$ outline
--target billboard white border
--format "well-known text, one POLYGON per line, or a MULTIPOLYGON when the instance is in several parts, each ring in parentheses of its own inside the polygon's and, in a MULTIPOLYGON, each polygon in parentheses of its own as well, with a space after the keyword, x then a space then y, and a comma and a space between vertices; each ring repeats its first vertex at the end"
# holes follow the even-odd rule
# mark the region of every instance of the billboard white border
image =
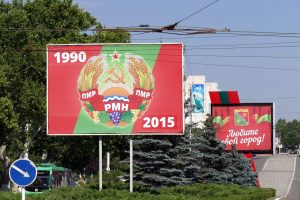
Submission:
POLYGON ((46 63, 47 61, 46 66, 47 67, 46 72, 46 79, 47 77, 46 86, 46 104, 47 108, 46 119, 46 132, 47 136, 111 136, 115 135, 122 136, 145 136, 145 135, 149 136, 153 135, 168 136, 180 136, 185 134, 185 124, 184 103, 184 51, 184 44, 182 43, 88 43, 84 44, 80 43, 80 44, 75 43, 71 44, 55 44, 49 43, 51 44, 47 44, 46 49, 46 63), (165 132, 161 133, 157 132, 151 132, 125 133, 119 134, 121 133, 83 133, 77 134, 72 133, 68 134, 63 133, 61 134, 49 134, 48 113, 49 115, 48 104, 48 68, 49 70, 48 62, 49 58, 48 57, 48 47, 51 46, 90 46, 93 45, 98 45, 102 46, 107 45, 139 45, 181 45, 182 53, 182 67, 181 65, 182 73, 182 90, 181 88, 182 94, 182 132, 171 132, 169 133, 165 132))

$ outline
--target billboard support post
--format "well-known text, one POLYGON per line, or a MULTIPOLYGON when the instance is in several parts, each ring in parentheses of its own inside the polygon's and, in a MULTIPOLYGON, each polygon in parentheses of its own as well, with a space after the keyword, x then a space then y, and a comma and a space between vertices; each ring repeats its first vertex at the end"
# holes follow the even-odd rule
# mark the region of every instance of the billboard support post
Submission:
POLYGON ((130 139, 130 192, 133 192, 133 141, 134 140, 130 139))
POLYGON ((103 190, 102 189, 102 138, 103 137, 99 136, 99 191, 103 190))
POLYGON ((275 119, 275 104, 273 101, 273 116, 272 116, 273 118, 272 122, 273 120, 273 139, 272 137, 273 141, 272 140, 273 143, 273 155, 277 154, 276 153, 276 149, 275 140, 276 134, 275 119))
POLYGON ((107 164, 106 171, 109 172, 110 170, 110 154, 108 151, 106 155, 107 155, 107 164))
MULTIPOLYGON (((192 100, 192 83, 190 86, 190 110, 191 108, 190 112, 190 116, 191 114, 190 119, 190 124, 191 126, 190 127, 189 134, 190 146, 191 144, 192 132, 191 134, 192 130, 193 119, 192 115, 193 111, 192 100)), ((190 150, 191 152, 191 149, 190 150)))

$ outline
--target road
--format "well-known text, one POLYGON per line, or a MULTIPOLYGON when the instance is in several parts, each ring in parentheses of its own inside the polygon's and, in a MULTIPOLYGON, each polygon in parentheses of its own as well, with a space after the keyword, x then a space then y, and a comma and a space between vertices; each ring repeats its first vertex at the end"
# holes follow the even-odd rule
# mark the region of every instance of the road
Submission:
POLYGON ((295 169, 296 169, 294 176, 294 178, 292 183, 291 188, 286 198, 288 200, 300 200, 300 157, 297 157, 295 169))
POLYGON ((268 157, 264 157, 255 161, 257 169, 261 187, 264 188, 272 188, 276 189, 276 199, 296 200, 298 199, 300 200, 300 158, 293 155, 276 155, 268 157))
POLYGON ((271 155, 257 155, 254 160, 256 168, 257 173, 261 172, 262 171, 264 167, 266 162, 270 156, 271 155))

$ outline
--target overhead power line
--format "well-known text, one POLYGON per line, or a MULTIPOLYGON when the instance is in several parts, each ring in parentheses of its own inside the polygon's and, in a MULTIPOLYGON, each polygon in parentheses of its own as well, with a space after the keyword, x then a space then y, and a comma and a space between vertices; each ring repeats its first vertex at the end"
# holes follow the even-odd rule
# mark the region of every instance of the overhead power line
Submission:
POLYGON ((192 62, 189 64, 197 65, 201 65, 201 67, 206 66, 224 67, 235 68, 253 69, 268 70, 272 70, 289 71, 300 71, 300 69, 298 68, 287 68, 275 67, 271 67, 255 66, 246 66, 236 65, 222 64, 208 63, 196 62, 192 62))
POLYGON ((284 97, 282 96, 280 97, 270 97, 254 98, 244 98, 246 99, 241 98, 241 100, 278 100, 293 99, 300 99, 300 96, 288 96, 284 97))
POLYGON ((231 44, 209 44, 193 45, 187 45, 189 46, 193 46, 210 47, 231 47, 248 46, 253 46, 268 45, 285 44, 291 44, 300 43, 300 41, 296 40, 298 41, 290 41, 274 42, 268 42, 252 43, 247 43, 231 44))
POLYGON ((299 48, 300 46, 300 45, 271 45, 269 46, 241 46, 225 47, 200 47, 202 46, 194 47, 189 47, 190 50, 203 49, 208 50, 210 49, 215 50, 219 50, 236 49, 256 49, 273 48, 299 48))
POLYGON ((300 38, 300 33, 294 32, 268 32, 246 31, 231 31, 226 28, 222 29, 202 28, 171 28, 168 26, 162 26, 154 27, 156 26, 150 27, 151 26, 143 27, 127 27, 105 28, 100 28, 82 29, 84 30, 76 29, 70 29, 58 28, 54 29, 42 28, 41 27, 37 28, 0 28, 0 32, 14 32, 18 31, 31 32, 35 31, 40 32, 40 31, 59 32, 85 32, 89 31, 94 32, 104 32, 108 31, 113 32, 119 32, 144 33, 161 33, 173 35, 190 36, 202 34, 206 34, 217 33, 218 35, 222 34, 222 35, 227 37, 234 36, 251 36, 260 37, 264 36, 273 37, 299 38, 300 38))
MULTIPOLYGON (((199 67, 204 67, 209 66, 227 68, 239 68, 243 69, 262 70, 270 70, 291 71, 300 71, 300 68, 277 67, 259 66, 238 65, 224 64, 212 63, 194 62, 190 62, 189 60, 188 65, 199 65, 199 67)), ((59 48, 51 50, 43 49, 16 49, 17 51, 32 52, 59 52, 62 50, 58 47, 59 48)), ((160 60, 160 61, 172 63, 178 63, 172 59, 177 54, 170 53, 168 54, 162 54, 165 58, 165 60, 160 60)), ((68 49, 68 51, 87 51, 91 52, 95 51, 99 52, 99 49, 87 49, 89 50, 82 48, 83 49, 77 48, 75 49, 68 49)), ((121 52, 126 52, 130 51, 134 52, 136 50, 132 49, 122 49, 121 52)), ((110 50, 101 50, 101 54, 102 53, 110 52, 110 50)), ((150 53, 145 53, 143 54, 139 54, 142 55, 154 55, 150 53)), ((156 60, 144 59, 147 61, 154 61, 156 60)), ((196 55, 189 55, 185 58, 187 58, 190 56, 198 56, 196 55)), ((186 52, 190 49, 185 49, 185 54, 187 53, 186 52)), ((145 52, 148 50, 144 48, 145 52)), ((152 49, 147 49, 150 50, 154 50, 152 49)), ((211 56, 215 56, 217 55, 213 55, 211 56)), ((177 56, 181 56, 181 53, 180 55, 177 56)), ((168 49, 171 50, 173 49, 168 49)))
POLYGON ((275 33, 271 34, 270 32, 270 34, 254 33, 246 33, 248 32, 242 33, 233 33, 235 32, 229 33, 220 33, 222 32, 218 33, 219 35, 222 34, 223 36, 227 36, 227 37, 231 36, 235 36, 238 37, 236 36, 249 37, 271 37, 288 38, 300 38, 300 33, 292 33, 294 34, 288 33, 275 33))
MULTIPOLYGON (((158 26, 140 25, 142 26, 120 27, 116 27, 110 28, 106 27, 90 28, 84 29, 76 28, 78 29, 64 28, 52 28, 52 29, 44 27, 21 28, 15 27, 4 27, 0 28, 0 32, 22 31, 26 32, 48 30, 46 31, 61 32, 66 32, 71 31, 69 32, 78 31, 105 31, 118 32, 122 31, 133 32, 160 32, 160 30, 167 30, 175 32, 184 32, 188 34, 192 31, 200 31, 202 30, 207 31, 211 30, 209 31, 216 30, 212 28, 198 27, 182 27, 174 29, 167 29, 168 26, 158 26)), ((233 34, 239 35, 244 35, 267 36, 295 36, 299 37, 300 36, 300 32, 269 32, 241 30, 240 31, 234 30, 230 30, 229 32, 229 29, 225 28, 226 31, 221 32, 218 34, 224 34, 228 35, 233 34)))
POLYGON ((297 35, 300 33, 296 32, 276 32, 260 31, 256 31, 242 30, 240 31, 236 30, 234 31, 230 31, 233 33, 240 33, 245 34, 243 33, 256 34, 269 34, 284 35, 297 35))
POLYGON ((258 55, 223 55, 207 54, 193 54, 188 56, 193 57, 213 57, 230 58, 263 58, 280 59, 300 59, 300 55, 299 57, 295 56, 276 56, 262 55, 256 56, 258 55))
MULTIPOLYGON (((224 47, 220 46, 220 47, 213 45, 184 45, 184 49, 189 50, 217 50, 238 49, 254 49, 275 48, 300 48, 300 44, 298 45, 280 45, 260 46, 232 46, 224 47)), ((240 55, 242 56, 236 55, 224 55, 204 54, 195 54, 190 56, 200 56, 221 57, 263 57, 284 58, 300 58, 297 56, 270 56, 264 55, 266 56, 260 55, 240 55)), ((14 48, 21 51, 46 51, 46 49, 36 48, 29 48, 23 47, 25 48, 12 47, 14 48)), ((125 43, 123 44, 128 44, 128 48, 124 48, 119 51, 138 51, 130 47, 130 43, 125 43)), ((150 45, 149 47, 143 49, 146 53, 142 55, 148 55, 147 51, 149 50, 153 50, 153 47, 152 49, 150 45)), ((168 47, 170 48, 166 48, 166 50, 171 51, 175 50, 176 52, 178 48, 168 47)), ((82 50, 89 51, 98 51, 98 49, 86 49, 82 48, 82 50)), ((57 47, 50 51, 61 51, 61 47, 57 47)), ((162 43, 152 43, 158 45, 162 43)), ((110 50, 102 50, 102 52, 108 51, 110 50)), ((171 56, 175 54, 170 53, 170 57, 171 56)))
POLYGON ((193 73, 192 74, 192 69, 190 63, 189 55, 188 54, 188 50, 185 50, 184 54, 185 56, 185 62, 187 63, 188 75, 192 75, 193 73))
MULTIPOLYGON (((215 1, 207 5, 202 8, 201 8, 195 12, 180 20, 174 23, 169 25, 162 28, 164 30, 175 30, 176 26, 180 23, 188 19, 198 13, 204 10, 214 4, 220 0, 215 0, 215 1)), ((214 33, 216 32, 211 32, 214 33)), ((201 29, 203 29, 202 27, 201 29)))
POLYGON ((182 19, 177 22, 177 24, 178 24, 186 20, 200 12, 206 9, 219 1, 220 0, 216 0, 211 3, 207 5, 202 8, 201 8, 195 12, 182 19))

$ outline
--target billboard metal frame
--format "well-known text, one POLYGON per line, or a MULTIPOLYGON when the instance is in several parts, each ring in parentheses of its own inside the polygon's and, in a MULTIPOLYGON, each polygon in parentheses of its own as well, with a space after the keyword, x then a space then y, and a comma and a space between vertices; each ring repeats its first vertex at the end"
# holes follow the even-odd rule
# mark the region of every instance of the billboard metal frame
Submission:
POLYGON ((211 104, 211 116, 213 113, 213 108, 216 107, 228 107, 251 106, 270 106, 272 115, 271 116, 271 123, 270 123, 272 127, 271 128, 271 149, 269 150, 239 150, 237 151, 242 153, 263 154, 275 154, 275 145, 274 147, 275 141, 275 127, 274 123, 275 119, 274 112, 275 108, 275 104, 273 103, 242 103, 238 104, 211 104))
POLYGON ((183 43, 95 43, 81 44, 77 44, 73 43, 75 44, 48 44, 46 48, 47 67, 46 76, 47 78, 46 85, 47 113, 47 117, 46 115, 47 121, 47 125, 46 129, 48 137, 49 136, 97 136, 118 135, 131 136, 152 135, 183 135, 185 131, 184 110, 184 47, 183 43), (48 88, 49 84, 48 79, 49 71, 48 73, 49 65, 49 46, 91 46, 93 45, 97 45, 102 46, 107 45, 111 46, 116 45, 116 46, 121 45, 129 45, 127 46, 134 45, 180 45, 182 46, 181 55, 182 65, 181 63, 181 68, 182 78, 181 76, 182 84, 181 82, 182 88, 181 87, 182 95, 182 131, 180 132, 142 132, 134 133, 130 132, 122 133, 78 133, 74 134, 74 133, 70 134, 66 133, 53 134, 53 133, 49 134, 49 125, 48 120, 49 116, 48 97, 49 99, 48 92, 48 88))

